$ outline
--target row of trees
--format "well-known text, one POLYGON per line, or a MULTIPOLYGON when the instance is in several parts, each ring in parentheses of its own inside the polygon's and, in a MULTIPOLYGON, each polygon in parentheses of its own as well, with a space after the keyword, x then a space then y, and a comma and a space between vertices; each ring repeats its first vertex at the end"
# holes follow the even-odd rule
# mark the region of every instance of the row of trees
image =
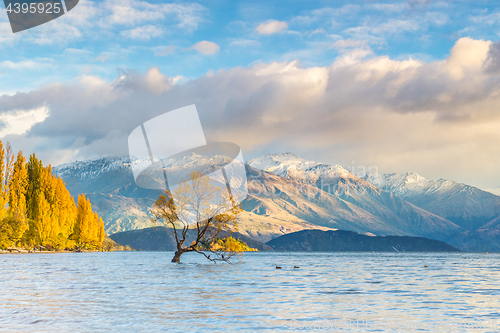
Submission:
POLYGON ((15 157, 9 144, 4 145, 0 140, 0 248, 15 247, 22 246, 32 248, 40 245, 50 248, 60 249, 77 247, 90 248, 101 248, 105 236, 103 220, 92 209, 90 201, 82 194, 78 197, 77 205, 61 178, 55 177, 52 173, 51 166, 43 166, 42 162, 36 158, 34 154, 30 156, 28 162, 21 151, 15 157))

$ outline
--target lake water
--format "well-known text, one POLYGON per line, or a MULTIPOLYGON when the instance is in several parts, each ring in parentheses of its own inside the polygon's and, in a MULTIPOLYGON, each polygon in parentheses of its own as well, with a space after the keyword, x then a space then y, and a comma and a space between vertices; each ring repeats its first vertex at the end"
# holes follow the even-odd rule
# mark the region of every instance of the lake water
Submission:
POLYGON ((112 253, 89 253, 0 255, 0 331, 5 332, 237 332, 307 332, 496 332, 500 331, 500 254, 391 253, 247 253, 234 264, 212 264, 196 253, 182 256, 183 265, 170 263, 173 252, 117 252, 112 253), (277 271, 276 264, 283 268, 277 271))

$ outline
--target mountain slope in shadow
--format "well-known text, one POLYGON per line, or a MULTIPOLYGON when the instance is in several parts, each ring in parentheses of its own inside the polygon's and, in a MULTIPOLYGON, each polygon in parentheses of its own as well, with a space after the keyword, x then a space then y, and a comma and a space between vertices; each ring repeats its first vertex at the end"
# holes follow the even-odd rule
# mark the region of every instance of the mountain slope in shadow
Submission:
POLYGON ((397 236, 368 236, 349 231, 340 230, 334 231, 307 230, 297 232, 278 237, 266 243, 277 251, 314 251, 335 252, 366 251, 389 252, 460 252, 459 250, 441 241, 434 240, 421 237, 397 236))

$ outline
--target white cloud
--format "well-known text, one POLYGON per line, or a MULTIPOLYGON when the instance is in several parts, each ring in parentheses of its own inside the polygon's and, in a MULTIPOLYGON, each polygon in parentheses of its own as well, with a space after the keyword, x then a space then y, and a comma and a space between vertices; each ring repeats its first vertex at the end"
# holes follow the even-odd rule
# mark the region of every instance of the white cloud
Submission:
POLYGON ((121 31, 121 35, 131 39, 142 40, 148 40, 152 38, 161 37, 164 33, 164 27, 160 25, 147 25, 128 30, 121 31))
POLYGON ((141 75, 138 73, 133 72, 123 73, 113 84, 113 88, 130 89, 134 91, 146 91, 155 95, 159 95, 171 89, 182 77, 180 76, 169 78, 165 74, 161 73, 157 67, 155 67, 148 70, 145 75, 141 75))
POLYGON ((103 26, 119 24, 120 25, 132 25, 145 22, 156 21, 164 18, 165 14, 160 6, 144 1, 126 0, 109 0, 104 2, 104 8, 111 12, 100 21, 103 26))
POLYGON ((346 40, 342 39, 337 41, 331 45, 331 48, 343 49, 350 48, 355 48, 364 47, 368 44, 366 40, 358 40, 348 39, 346 40))
POLYGON ((7 60, 5 61, 0 62, 0 68, 13 69, 17 70, 20 69, 33 69, 37 67, 37 62, 33 60, 28 60, 17 62, 7 60))
POLYGON ((494 12, 494 13, 482 15, 471 16, 469 19, 474 23, 478 24, 491 25, 498 24, 499 21, 500 23, 500 13, 498 12, 494 12))
POLYGON ((43 122, 49 115, 50 113, 48 108, 44 106, 29 110, 13 110, 9 112, 0 114, 0 138, 3 138, 8 135, 20 135, 25 133, 31 129, 35 124, 43 122))
POLYGON ((231 46, 244 47, 253 47, 261 45, 259 41, 246 39, 234 39, 236 40, 232 40, 230 43, 231 46))
POLYGON ((459 39, 450 51, 450 56, 446 61, 446 65, 450 75, 451 76, 456 79, 463 79, 465 71, 470 70, 476 71, 483 66, 488 56, 492 43, 491 41, 475 40, 467 37, 459 39))
MULTIPOLYGON (((9 22, 0 22, 0 43, 4 45, 6 44, 10 44, 21 38, 22 37, 18 34, 14 34, 12 33, 12 29, 9 22)), ((7 17, 7 15, 5 12, 5 17, 7 17)))
POLYGON ((89 56, 93 53, 86 49, 70 48, 66 48, 63 53, 65 55, 74 57, 78 57, 89 56))
POLYGON ((90 40, 106 38, 112 38, 118 34, 135 39, 147 39, 160 36, 166 29, 189 33, 197 29, 205 21, 204 17, 207 11, 205 7, 195 3, 180 4, 172 3, 150 3, 146 1, 134 0, 106 0, 99 2, 84 0, 80 0, 78 6, 67 14, 55 20, 51 21, 36 29, 38 33, 28 33, 12 34, 9 22, 0 22, 0 43, 4 44, 17 42, 32 43, 40 45, 67 44, 80 39, 84 36, 90 40), (155 29, 151 27, 157 27, 162 29, 155 29))
POLYGON ((204 55, 208 55, 216 53, 220 50, 220 46, 217 44, 213 42, 207 41, 201 41, 196 43, 191 47, 191 48, 195 50, 199 53, 204 55))
POLYGON ((40 70, 45 69, 52 66, 52 60, 45 58, 34 58, 36 59, 24 60, 18 62, 14 62, 9 60, 7 60, 0 62, 0 68, 10 70, 40 70))
POLYGON ((408 31, 417 31, 420 27, 419 23, 415 20, 411 19, 405 20, 392 18, 384 22, 379 24, 373 25, 366 25, 355 27, 349 28, 344 31, 345 33, 355 35, 361 37, 371 35, 399 34, 408 31))
POLYGON ((373 4, 366 4, 364 7, 368 9, 371 9, 387 13, 388 12, 401 12, 409 9, 409 7, 407 3, 389 4, 385 4, 375 3, 373 4))
POLYGON ((104 13, 104 17, 100 20, 100 24, 105 27, 116 25, 122 25, 127 26, 175 18, 178 27, 191 31, 197 29, 199 25, 203 20, 202 16, 206 9, 202 6, 198 4, 177 4, 173 3, 161 4, 153 4, 145 1, 131 0, 106 0, 100 7, 100 11, 104 13))
POLYGON ((346 4, 339 8, 325 7, 313 10, 310 13, 314 21, 322 17, 337 18, 345 15, 349 15, 351 16, 357 14, 361 9, 360 5, 350 4, 346 4))
POLYGON ((317 34, 323 34, 327 32, 322 28, 319 28, 309 33, 309 37, 310 36, 317 34))
POLYGON ((288 29, 288 25, 286 22, 274 20, 270 20, 270 21, 260 23, 256 28, 255 30, 260 34, 265 35, 269 35, 286 30, 288 29))

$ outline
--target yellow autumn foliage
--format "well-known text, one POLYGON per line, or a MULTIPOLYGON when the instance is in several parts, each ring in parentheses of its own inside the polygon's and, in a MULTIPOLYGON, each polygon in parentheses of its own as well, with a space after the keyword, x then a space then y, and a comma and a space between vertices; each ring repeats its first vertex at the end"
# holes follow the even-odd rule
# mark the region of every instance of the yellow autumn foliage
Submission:
POLYGON ((230 236, 225 238, 219 238, 215 240, 211 243, 210 249, 213 251, 234 252, 244 252, 259 251, 254 248, 250 248, 246 243, 238 239, 236 239, 230 236))
POLYGON ((102 247, 105 234, 103 221, 92 209, 90 201, 82 194, 78 199, 78 205, 70 194, 61 178, 52 175, 51 165, 45 166, 32 154, 27 162, 21 150, 15 159, 9 144, 5 147, 0 140, 0 248, 17 247, 25 247, 29 248, 41 246, 55 249, 72 248, 76 245, 85 248, 98 249, 102 247))

